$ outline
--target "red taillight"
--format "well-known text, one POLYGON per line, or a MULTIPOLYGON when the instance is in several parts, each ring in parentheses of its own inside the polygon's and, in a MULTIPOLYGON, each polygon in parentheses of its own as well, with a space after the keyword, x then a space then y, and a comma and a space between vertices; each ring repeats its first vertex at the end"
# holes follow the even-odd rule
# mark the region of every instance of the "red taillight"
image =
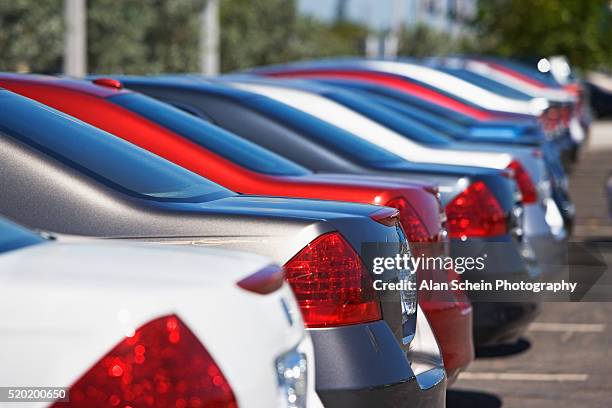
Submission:
POLYGON ((561 114, 558 108, 553 107, 548 109, 543 113, 542 118, 543 124, 546 132, 556 132, 559 128, 561 124, 561 114))
POLYGON ((514 174, 514 178, 518 185, 519 189, 521 193, 523 203, 527 204, 529 203, 533 203, 537 201, 537 192, 535 187, 529 175, 521 164, 518 161, 514 160, 507 167, 512 170, 514 174))
POLYGON ((498 201, 485 184, 481 180, 470 185, 470 186, 456 197, 446 206, 446 210, 449 236, 454 238, 496 236, 501 235, 507 232, 507 223, 506 216, 498 201))
POLYGON ((373 283, 359 256, 346 240, 337 232, 333 232, 322 235, 309 244, 285 264, 286 279, 290 284, 297 298, 307 327, 319 327, 340 326, 378 320, 382 318, 378 297, 372 285, 373 283))
POLYGON ((69 391, 69 402, 57 402, 52 407, 86 407, 90 408, 107 407, 187 407, 195 406, 219 407, 237 407, 236 400, 228 382, 211 356, 202 344, 180 319, 175 316, 166 316, 152 321, 139 328, 132 337, 127 337, 116 346, 71 387, 69 391))
POLYGON ((399 210, 400 222, 405 232, 409 242, 427 242, 432 241, 430 234, 423 222, 409 202, 403 198, 399 197, 391 200, 386 205, 386 206, 395 208, 399 210))
POLYGON ((561 122, 565 128, 569 128, 571 119, 572 112, 571 107, 567 106, 565 106, 560 109, 560 114, 561 122))

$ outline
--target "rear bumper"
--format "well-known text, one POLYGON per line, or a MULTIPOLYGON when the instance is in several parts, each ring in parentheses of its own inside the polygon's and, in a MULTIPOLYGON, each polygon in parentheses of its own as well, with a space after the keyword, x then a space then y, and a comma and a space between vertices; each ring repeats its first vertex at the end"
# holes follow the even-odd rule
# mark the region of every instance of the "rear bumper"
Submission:
POLYGON ((478 321, 478 325, 474 327, 474 341, 477 347, 516 343, 524 332, 528 324, 535 319, 539 312, 540 308, 539 303, 531 302, 493 302, 489 303, 477 303, 473 305, 475 321, 478 321))
MULTIPOLYGON (((472 302, 473 312, 473 331, 474 343, 476 347, 510 343, 517 340, 538 313, 541 296, 536 294, 527 298, 523 297, 514 301, 511 294, 493 293, 486 293, 474 291, 466 291, 468 296, 472 302)), ((451 252, 454 257, 475 257, 487 255, 487 261, 483 270, 466 271, 461 279, 476 282, 482 280, 489 282, 493 282, 497 280, 505 280, 511 282, 538 282, 541 278, 540 269, 535 262, 529 263, 522 257, 519 251, 519 244, 508 237, 497 237, 493 240, 483 239, 471 239, 464 243, 459 242, 451 244, 451 252)))
POLYGON ((445 407, 446 379, 442 362, 437 344, 425 317, 420 313, 417 322, 417 331, 408 351, 403 350, 386 322, 382 321, 329 329, 309 329, 314 344, 316 360, 316 390, 325 407, 344 407, 349 406, 354 408, 411 406, 412 407, 445 407))
POLYGON ((473 323, 473 309, 469 303, 465 303, 463 307, 456 306, 444 308, 436 307, 430 307, 426 304, 422 305, 437 339, 443 355, 445 369, 447 374, 447 381, 449 386, 455 382, 459 373, 465 370, 470 363, 474 360, 473 323))
POLYGON ((554 281, 564 276, 567 270, 568 256, 567 240, 557 240, 551 233, 547 235, 534 236, 528 238, 535 253, 542 272, 542 281, 554 281))

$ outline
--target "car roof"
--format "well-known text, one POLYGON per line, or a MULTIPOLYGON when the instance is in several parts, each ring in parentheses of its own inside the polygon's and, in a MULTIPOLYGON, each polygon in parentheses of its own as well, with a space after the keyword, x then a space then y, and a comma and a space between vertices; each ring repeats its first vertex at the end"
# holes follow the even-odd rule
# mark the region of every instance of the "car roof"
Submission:
POLYGON ((85 80, 66 77, 62 77, 46 75, 31 74, 4 73, 0 73, 0 80, 7 80, 19 82, 32 85, 47 85, 52 86, 59 85, 64 88, 94 96, 104 98, 124 93, 132 92, 124 89, 119 89, 106 86, 97 85, 89 81, 85 80))

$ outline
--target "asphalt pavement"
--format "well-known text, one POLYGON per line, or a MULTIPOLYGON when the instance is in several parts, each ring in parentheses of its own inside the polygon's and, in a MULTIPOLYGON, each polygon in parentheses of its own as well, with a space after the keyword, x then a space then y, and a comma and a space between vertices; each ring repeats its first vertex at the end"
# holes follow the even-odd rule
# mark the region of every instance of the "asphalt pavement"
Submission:
MULTIPOLYGON (((446 405, 450 408, 512 408, 516 407, 541 408, 605 408, 612 407, 612 303, 577 302, 573 303, 544 303, 541 314, 529 328, 523 339, 515 345, 480 351, 479 356, 448 392, 446 405)), ((612 167, 612 122, 601 121, 594 123, 588 145, 584 148, 571 176, 570 191, 577 208, 575 233, 573 239, 586 242, 612 240, 612 222, 608 217, 608 209, 604 186, 612 167)), ((612 250, 602 254, 607 260, 612 261, 612 250)))

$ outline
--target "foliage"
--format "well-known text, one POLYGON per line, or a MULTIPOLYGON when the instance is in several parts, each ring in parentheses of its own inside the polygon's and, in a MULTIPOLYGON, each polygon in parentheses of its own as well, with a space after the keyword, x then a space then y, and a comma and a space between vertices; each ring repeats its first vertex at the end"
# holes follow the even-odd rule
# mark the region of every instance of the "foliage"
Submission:
POLYGON ((566 0, 480 0, 479 5, 479 12, 474 24, 482 51, 507 56, 536 58, 558 54, 566 55, 574 65, 586 68, 599 65, 610 65, 612 61, 612 52, 608 42, 612 39, 610 7, 608 0, 590 0, 586 1, 566 0))
MULTIPOLYGON (((156 0, 87 0, 87 50, 88 70, 92 73, 114 73, 137 74, 168 72, 191 72, 199 70, 199 50, 201 14, 206 0, 182 0, 178 1, 156 0)), ((300 59, 336 55, 352 55, 361 54, 367 31, 366 27, 347 21, 325 23, 308 16, 299 16, 295 0, 221 0, 220 14, 221 28, 221 67, 224 72, 248 67, 300 59)), ((58 73, 62 68, 63 38, 63 0, 14 0, 0 2, 0 51, 3 57, 0 63, 0 69, 58 73)))
POLYGON ((285 61, 291 54, 291 42, 296 22, 296 5, 294 0, 262 0, 258 1, 242 0, 221 0, 220 20, 222 28, 221 37, 221 69, 225 71, 257 65, 285 61))
POLYGON ((445 55, 470 50, 472 47, 471 43, 473 40, 470 35, 453 36, 448 33, 427 26, 422 23, 413 27, 404 28, 400 42, 400 47, 398 53, 402 56, 425 57, 435 55, 445 55))
POLYGON ((28 0, 12 0, 10 1, 0 1, 0 59, 0 70, 11 71, 24 71, 55 72, 60 70, 62 65, 63 41, 63 0, 39 0, 35 2, 28 0))
POLYGON ((223 0, 221 4, 221 23, 223 28, 221 38, 221 67, 224 72, 260 65, 278 63, 288 61, 336 55, 352 55, 361 54, 367 31, 366 27, 347 21, 340 21, 336 23, 325 23, 308 16, 301 16, 297 13, 295 0, 270 0, 255 2, 247 0, 223 0))
POLYGON ((151 62, 149 58, 150 52, 146 42, 148 32, 154 28, 155 14, 150 2, 145 5, 141 0, 123 0, 119 2, 112 0, 87 0, 87 55, 89 71, 93 73, 139 73, 150 68, 151 62))

